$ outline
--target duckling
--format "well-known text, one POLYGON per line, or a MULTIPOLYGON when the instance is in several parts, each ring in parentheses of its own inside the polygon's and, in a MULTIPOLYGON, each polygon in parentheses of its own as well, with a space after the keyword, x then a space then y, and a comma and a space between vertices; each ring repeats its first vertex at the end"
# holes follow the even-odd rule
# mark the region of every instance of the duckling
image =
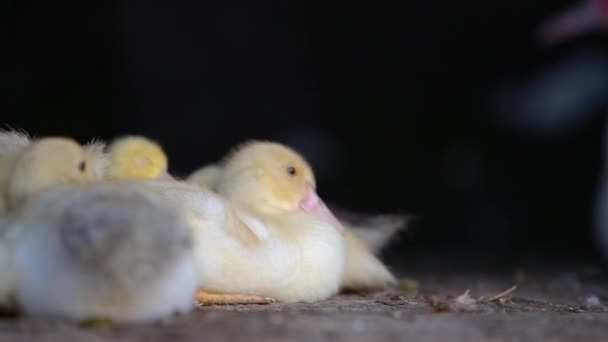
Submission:
POLYGON ((35 193, 57 184, 84 184, 93 182, 95 178, 94 172, 91 167, 91 157, 83 147, 71 139, 58 137, 49 137, 34 141, 21 151, 15 158, 8 172, 5 197, 9 209, 19 206, 29 197, 35 193))
MULTIPOLYGON (((251 182, 258 187, 247 188, 238 183, 233 184, 231 180, 240 172, 239 168, 246 168, 251 167, 246 160, 269 164, 276 161, 286 163, 282 160, 297 160, 299 164, 305 165, 312 179, 312 171, 302 157, 294 151, 282 145, 273 143, 252 143, 251 152, 246 149, 239 158, 229 157, 227 162, 206 166, 196 171, 188 177, 187 181, 203 188, 212 189, 231 200, 247 207, 252 211, 262 215, 271 212, 277 201, 268 201, 263 194, 273 196, 290 196, 285 190, 294 190, 290 185, 282 184, 281 178, 273 175, 266 175, 264 183, 259 182, 251 182), (257 158, 251 158, 249 154, 261 156, 257 158), (268 152, 268 156, 261 155, 268 152)), ((313 191, 309 198, 312 203, 320 201, 319 209, 331 223, 344 228, 345 246, 345 268, 342 288, 357 290, 376 289, 388 287, 396 284, 396 280, 390 271, 374 253, 379 251, 386 243, 389 237, 404 227, 404 222, 402 217, 395 221, 385 222, 376 221, 383 224, 374 227, 379 229, 371 229, 367 226, 357 226, 350 224, 345 224, 345 220, 338 220, 313 191), (374 251, 370 250, 367 243, 360 238, 362 236, 371 240, 374 251)), ((314 190, 314 185, 305 191, 314 190)), ((297 190, 292 193, 297 197, 297 190)), ((293 203, 292 199, 286 201, 293 203)))
POLYGON ((126 183, 102 183, 91 186, 59 185, 41 192, 29 199, 20 209, 15 219, 10 242, 14 250, 14 267, 17 271, 16 302, 19 310, 29 315, 61 317, 76 320, 107 319, 121 323, 141 322, 165 318, 176 312, 186 312, 192 309, 197 282, 192 255, 192 233, 177 211, 166 205, 159 196, 154 196, 126 183))
POLYGON ((145 189, 161 194, 183 208, 194 234, 194 253, 200 281, 196 299, 203 304, 268 303, 277 300, 283 302, 310 302, 325 299, 336 293, 342 281, 344 269, 344 238, 341 226, 316 194, 314 177, 309 165, 298 155, 278 144, 255 142, 242 147, 227 158, 219 186, 227 193, 231 193, 230 200, 211 191, 182 182, 145 182, 145 189))
MULTIPOLYGON (((32 140, 27 133, 20 131, 0 131, 0 193, 6 192, 7 180, 14 163, 20 155, 32 142, 32 140)), ((107 157, 103 151, 105 144, 94 140, 83 146, 90 159, 88 166, 93 170, 93 177, 97 180, 103 179, 105 171, 109 162, 107 157)), ((0 213, 6 212, 7 208, 5 201, 5 196, 0 195, 0 213)), ((39 166, 44 169, 42 162, 39 166)))
POLYGON ((168 160, 166 155, 161 146, 157 143, 149 139, 142 136, 126 136, 115 140, 110 145, 108 149, 109 163, 107 170, 107 179, 113 180, 122 179, 147 179, 174 180, 168 172, 168 160))
POLYGON ((226 282, 210 283, 208 278, 205 287, 215 291, 230 287, 237 292, 244 292, 254 284, 259 287, 255 293, 285 301, 313 301, 326 298, 336 293, 342 280, 344 267, 344 248, 343 227, 328 209, 315 191, 315 179, 311 168, 301 156, 285 146, 275 143, 254 141, 242 145, 227 157, 223 165, 223 170, 216 186, 217 192, 244 211, 235 214, 253 231, 254 237, 245 236, 241 239, 254 247, 260 240, 267 244, 272 243, 275 247, 262 255, 241 255, 253 261, 259 259, 252 265, 269 265, 270 269, 255 267, 231 267, 231 259, 239 255, 230 250, 231 258, 213 261, 207 258, 208 268, 224 265, 231 273, 248 275, 226 282), (255 279, 256 274, 262 274, 266 271, 266 279, 255 279), (275 257, 270 260, 263 262, 269 253, 275 257))

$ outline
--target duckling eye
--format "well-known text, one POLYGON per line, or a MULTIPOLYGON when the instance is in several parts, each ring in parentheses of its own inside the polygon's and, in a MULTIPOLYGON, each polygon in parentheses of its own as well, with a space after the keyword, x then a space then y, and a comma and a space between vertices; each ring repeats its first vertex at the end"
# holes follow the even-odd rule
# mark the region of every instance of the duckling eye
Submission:
POLYGON ((296 170, 295 168, 290 166, 290 167, 287 168, 287 172, 291 175, 294 176, 292 175, 296 175, 296 170))
POLYGON ((86 170, 86 165, 85 161, 81 161, 78 166, 78 167, 81 172, 85 172, 86 170))

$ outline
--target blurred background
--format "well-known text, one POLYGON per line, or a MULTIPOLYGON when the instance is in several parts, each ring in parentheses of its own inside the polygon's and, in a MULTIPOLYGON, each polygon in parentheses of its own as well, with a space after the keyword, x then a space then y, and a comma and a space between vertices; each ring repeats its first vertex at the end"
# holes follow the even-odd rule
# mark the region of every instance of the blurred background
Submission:
POLYGON ((606 38, 608 6, 604 0, 578 1, 403 1, 347 2, 305 1, 236 1, 172 3, 157 1, 130 0, 97 2, 18 2, 13 9, 14 41, 9 56, 13 58, 2 81, 7 98, 0 122, 36 135, 70 135, 83 142, 95 137, 106 139, 128 133, 144 134, 159 141, 169 153, 171 171, 180 176, 221 157, 231 146, 250 138, 280 140, 303 152, 316 169, 321 195, 328 201, 362 213, 414 213, 423 220, 389 248, 388 255, 397 260, 424 265, 425 258, 459 255, 497 265, 516 264, 525 258, 560 257, 552 260, 597 259, 599 255, 592 232, 592 210, 602 174, 605 116, 608 112, 608 46, 606 38))

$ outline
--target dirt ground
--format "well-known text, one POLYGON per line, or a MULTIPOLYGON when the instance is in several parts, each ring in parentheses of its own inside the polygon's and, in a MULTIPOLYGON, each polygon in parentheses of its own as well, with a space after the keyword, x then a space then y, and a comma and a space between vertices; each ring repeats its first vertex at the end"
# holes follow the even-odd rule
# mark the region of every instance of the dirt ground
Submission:
POLYGON ((562 266, 551 269, 541 267, 494 272, 479 271, 412 272, 399 290, 370 294, 343 294, 329 300, 312 304, 288 304, 198 307, 193 313, 150 325, 98 327, 88 327, 74 323, 25 318, 0 320, 0 341, 134 341, 179 341, 183 340, 232 341, 244 340, 285 341, 311 340, 326 341, 388 340, 447 341, 608 341, 608 279, 605 272, 594 266, 584 265, 562 266), (519 286, 512 292, 499 298, 490 298, 515 285, 519 286), (460 297, 468 289, 471 298, 460 297))

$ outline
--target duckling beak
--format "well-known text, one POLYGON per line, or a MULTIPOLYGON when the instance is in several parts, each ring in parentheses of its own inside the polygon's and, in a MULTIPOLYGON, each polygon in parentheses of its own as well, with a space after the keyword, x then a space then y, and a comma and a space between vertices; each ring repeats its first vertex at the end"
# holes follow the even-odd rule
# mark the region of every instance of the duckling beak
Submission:
POLYGON ((163 171, 157 178, 157 180, 164 181, 174 181, 175 179, 174 177, 170 175, 167 171, 163 171))
POLYGON ((342 233, 344 229, 342 223, 338 220, 328 208, 322 200, 317 194, 313 185, 308 184, 307 188, 306 193, 304 197, 301 201, 299 207, 303 210, 311 214, 322 218, 332 224, 342 233))

